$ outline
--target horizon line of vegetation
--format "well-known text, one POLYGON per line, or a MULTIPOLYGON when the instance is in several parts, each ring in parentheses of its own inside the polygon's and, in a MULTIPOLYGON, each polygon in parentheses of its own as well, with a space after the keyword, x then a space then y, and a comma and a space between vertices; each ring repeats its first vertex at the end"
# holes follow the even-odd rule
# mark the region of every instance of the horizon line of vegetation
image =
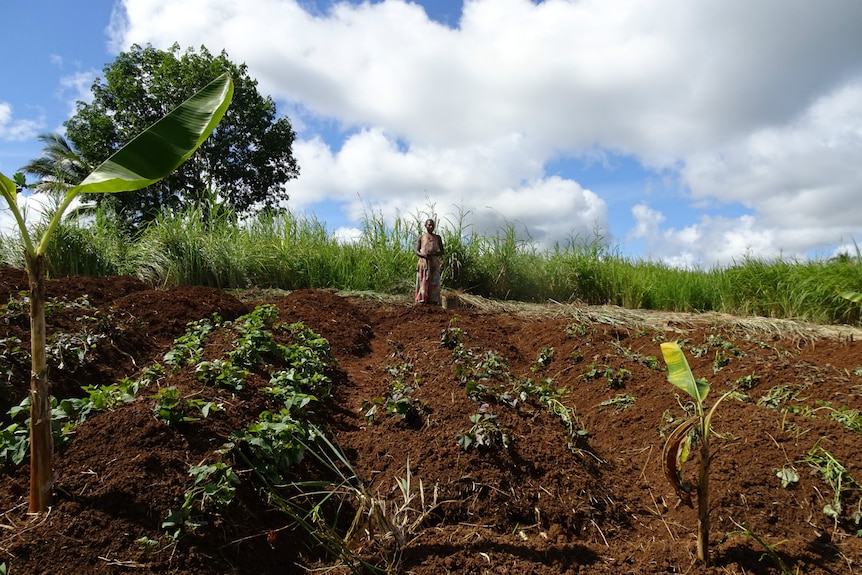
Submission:
MULTIPOLYGON (((109 207, 98 207, 88 218, 65 220, 47 254, 49 277, 130 275, 155 286, 198 285, 227 289, 255 288, 293 290, 310 288, 411 295, 415 280, 415 242, 425 219, 434 214, 399 217, 389 226, 380 215, 365 213, 360 236, 351 242, 340 241, 327 232, 325 224, 313 217, 300 217, 289 211, 263 211, 242 221, 226 207, 209 205, 163 215, 131 238, 109 207)), ((736 315, 798 320, 821 324, 859 324, 862 307, 839 294, 862 287, 862 254, 807 261, 745 257, 726 268, 682 269, 660 262, 626 257, 596 234, 591 238, 576 236, 545 250, 519 238, 512 224, 487 237, 471 231, 464 213, 454 222, 437 222, 446 249, 442 282, 443 291, 462 292, 493 299, 538 303, 550 301, 676 312, 718 312, 736 315)), ((24 270, 23 249, 19 237, 0 234, 0 265, 24 270)))

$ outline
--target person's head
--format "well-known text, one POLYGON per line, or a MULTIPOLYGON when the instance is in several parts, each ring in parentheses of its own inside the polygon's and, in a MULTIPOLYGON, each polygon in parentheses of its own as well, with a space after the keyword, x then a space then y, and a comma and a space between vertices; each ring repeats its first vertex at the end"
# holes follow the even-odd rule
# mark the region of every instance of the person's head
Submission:
POLYGON ((429 233, 434 231, 435 227, 435 221, 430 218, 425 221, 425 228, 429 233))

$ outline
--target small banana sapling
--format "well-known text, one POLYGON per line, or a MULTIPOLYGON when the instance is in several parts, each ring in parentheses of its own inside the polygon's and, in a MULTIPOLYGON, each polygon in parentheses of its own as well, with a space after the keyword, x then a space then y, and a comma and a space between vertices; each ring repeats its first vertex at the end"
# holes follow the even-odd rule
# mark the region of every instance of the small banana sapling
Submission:
POLYGON ((66 190, 61 202, 39 237, 32 238, 18 203, 18 194, 24 183, 17 173, 13 180, 0 173, 0 192, 16 221, 23 245, 26 266, 29 278, 31 335, 30 429, 30 487, 29 512, 46 512, 51 502, 53 446, 49 389, 47 374, 45 309, 47 269, 45 259, 50 241, 65 212, 81 194, 135 191, 155 183, 172 172, 190 157, 209 136, 225 114, 233 96, 233 79, 227 74, 223 74, 125 145, 99 166, 82 181, 66 190))
POLYGON ((662 461, 664 473, 683 503, 693 508, 692 493, 697 497, 698 510, 697 556, 700 561, 707 565, 709 564, 708 544, 709 540, 709 476, 710 454, 710 431, 712 418, 718 406, 731 392, 726 393, 716 401, 708 411, 704 410, 704 403, 709 391, 709 386, 705 380, 696 380, 682 351, 677 342, 665 342, 660 345, 663 356, 668 367, 668 382, 688 393, 695 401, 697 413, 674 429, 668 437, 663 450, 662 461), (699 470, 697 484, 693 485, 682 478, 680 467, 688 458, 693 436, 700 442, 699 470))

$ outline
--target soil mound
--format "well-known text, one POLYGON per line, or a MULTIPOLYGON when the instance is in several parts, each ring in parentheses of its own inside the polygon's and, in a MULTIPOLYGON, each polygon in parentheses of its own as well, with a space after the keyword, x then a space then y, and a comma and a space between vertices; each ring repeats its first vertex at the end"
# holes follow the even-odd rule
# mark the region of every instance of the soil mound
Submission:
MULTIPOLYGON (((266 303, 274 307, 277 345, 289 346, 298 323, 327 339, 334 361, 328 369, 331 397, 308 408, 309 416, 345 454, 364 493, 384 511, 364 509, 349 545, 355 555, 391 572, 417 575, 667 573, 851 575, 862 572, 862 462, 858 456, 862 426, 862 348, 853 336, 805 338, 706 316, 688 316, 663 325, 605 320, 585 321, 583 308, 544 314, 465 307, 446 309, 306 289, 268 300, 246 300, 217 289, 190 287, 154 290, 134 279, 74 277, 48 281, 51 392, 59 398, 85 397, 84 386, 98 387, 145 377, 157 363, 167 369, 161 378, 130 401, 90 414, 56 451, 54 507, 45 515, 27 515, 28 465, 0 467, 0 559, 11 575, 69 573, 288 574, 332 566, 332 573, 348 573, 268 498, 260 477, 236 460, 236 497, 174 541, 164 524, 196 484, 189 469, 208 463, 229 461, 222 448, 266 411, 278 411, 271 391, 273 368, 287 369, 273 349, 232 388, 207 382, 193 364, 171 369, 165 356, 195 321, 230 322, 193 348, 203 363, 234 356, 238 340, 253 332, 239 321, 266 303), (662 449, 669 432, 693 413, 689 398, 668 383, 659 343, 680 340, 695 376, 706 377, 712 387, 707 405, 729 389, 737 392, 716 410, 711 473, 711 567, 699 566, 694 557, 697 512, 681 504, 662 471, 662 449), (157 412, 163 388, 214 407, 210 414, 167 423, 157 412), (390 533, 370 519, 382 516, 399 525, 390 533)), ((6 411, 26 396, 29 378, 29 319, 21 291, 28 289, 25 273, 0 269, 0 301, 7 302, 0 325, 0 431, 12 422, 6 411)), ((297 464, 295 480, 327 479, 309 458, 297 464)), ((346 533, 361 500, 350 498, 338 533, 346 533)), ((694 462, 683 467, 691 477, 694 462)))

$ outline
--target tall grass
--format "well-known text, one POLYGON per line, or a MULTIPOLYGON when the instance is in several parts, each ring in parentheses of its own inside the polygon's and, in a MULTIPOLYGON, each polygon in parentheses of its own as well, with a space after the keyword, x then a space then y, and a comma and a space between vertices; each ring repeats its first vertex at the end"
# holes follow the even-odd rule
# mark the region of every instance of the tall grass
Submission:
MULTIPOLYGON (((718 311, 737 315, 800 319, 818 323, 860 323, 860 306, 839 296, 842 291, 862 289, 862 258, 859 254, 831 260, 794 261, 781 258, 770 260, 747 257, 722 269, 678 269, 660 262, 628 258, 603 242, 601 237, 573 237, 548 249, 539 249, 509 225, 488 236, 474 233, 464 212, 454 221, 438 222, 445 246, 443 288, 493 298, 532 302, 552 301, 668 311, 718 311)), ((387 224, 381 216, 366 213, 357 242, 338 242, 320 221, 286 212, 265 212, 241 221, 234 214, 210 207, 163 214, 139 236, 132 239, 122 232, 109 212, 98 212, 85 223, 64 222, 47 257, 51 276, 133 274, 156 286, 192 284, 226 288, 327 288, 409 295, 415 283, 415 244, 426 215, 419 214, 387 224)), ((14 235, 0 237, 0 266, 23 268, 21 244, 14 235)))

